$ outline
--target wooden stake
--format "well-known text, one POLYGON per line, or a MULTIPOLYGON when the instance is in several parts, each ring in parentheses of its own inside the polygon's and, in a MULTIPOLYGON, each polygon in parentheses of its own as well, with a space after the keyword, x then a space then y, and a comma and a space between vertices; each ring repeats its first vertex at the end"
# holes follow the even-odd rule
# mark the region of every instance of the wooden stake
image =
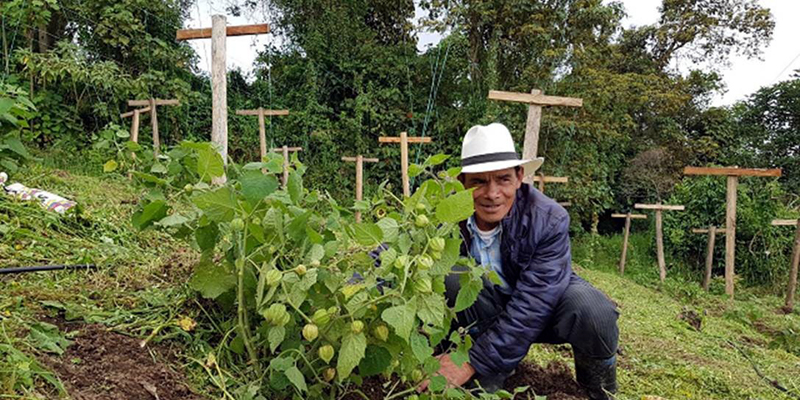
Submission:
POLYGON ((666 269, 663 240, 663 232, 662 211, 681 211, 686 208, 682 205, 643 204, 635 204, 634 208, 638 209, 655 210, 656 239, 657 251, 657 260, 659 268, 659 274, 661 283, 665 282, 666 274, 666 269))
POLYGON ((625 218, 625 222, 623 242, 622 251, 621 257, 619 265, 619 269, 620 275, 624 274, 628 244, 630 228, 631 224, 631 219, 645 219, 648 217, 643 214, 631 214, 630 212, 626 214, 612 214, 612 218, 625 218))
POLYGON ((789 281, 787 285, 787 295, 784 310, 788 313, 792 312, 794 307, 794 298, 796 293, 798 273, 798 269, 800 265, 800 219, 796 220, 773 220, 771 225, 780 226, 796 225, 796 229, 792 254, 789 281))
POLYGON ((711 225, 706 229, 692 229, 692 233, 703 234, 708 234, 708 242, 706 258, 704 279, 702 285, 703 289, 708 293, 711 278, 713 263, 713 257, 716 234, 725 234, 728 232, 724 229, 719 229, 715 226, 711 225))
MULTIPOLYGON (((212 15, 212 28, 188 29, 177 30, 176 40, 187 40, 212 38, 212 69, 211 73, 212 83, 212 141, 218 148, 224 164, 227 165, 228 134, 227 125, 227 89, 226 66, 226 40, 227 36, 253 35, 267 33, 271 30, 267 24, 236 26, 227 27, 225 15, 212 15)), ((226 175, 213 178, 211 183, 219 185, 226 183, 226 175)))
MULTIPOLYGON (((272 110, 260 108, 252 110, 237 110, 236 115, 254 115, 258 116, 260 146, 260 155, 262 162, 267 152, 266 142, 265 116, 282 116, 289 115, 289 110, 272 110)), ((262 169, 262 173, 266 173, 266 169, 262 169)))
MULTIPOLYGON (((365 158, 361 155, 357 155, 356 157, 341 157, 342 161, 351 162, 356 162, 356 201, 361 201, 363 198, 363 162, 371 162, 376 163, 380 161, 379 159, 375 158, 365 158)), ((361 211, 355 211, 355 220, 357 224, 361 222, 361 211)))
MULTIPOLYGON (((532 183, 538 183, 538 190, 544 194, 545 188, 545 183, 561 183, 565 184, 569 182, 569 177, 564 177, 546 176, 542 173, 539 174, 532 177, 532 183)), ((564 207, 571 206, 571 202, 560 202, 558 203, 564 207)))
POLYGON ((282 184, 285 188, 287 184, 289 176, 289 153, 294 152, 303 151, 302 147, 293 147, 283 146, 279 148, 273 148, 272 151, 275 152, 282 152, 284 161, 283 168, 282 184))
POLYGON ((153 143, 154 155, 157 157, 159 153, 160 141, 158 129, 157 110, 155 99, 151 98, 149 101, 149 107, 151 110, 151 126, 153 138, 153 143))
MULTIPOLYGON (((532 89, 530 93, 509 92, 489 90, 488 99, 494 100, 526 103, 529 105, 524 142, 523 153, 523 159, 532 159, 537 157, 538 151, 538 145, 542 111, 542 106, 555 106, 582 107, 584 101, 579 98, 574 98, 550 96, 545 96, 541 90, 536 89, 532 89)), ((530 184, 533 183, 532 177, 525 176, 523 181, 530 184)))
POLYGON ((408 157, 408 143, 431 143, 432 139, 429 137, 408 137, 406 132, 401 132, 400 137, 379 137, 379 143, 399 143, 401 146, 401 168, 403 191, 405 197, 410 197, 410 183, 408 173, 409 164, 408 157))
POLYGON ((151 125, 154 155, 156 158, 160 150, 160 140, 157 115, 157 106, 174 105, 181 105, 178 99, 159 99, 151 98, 146 100, 129 100, 128 103, 129 106, 137 107, 146 106, 146 107, 120 114, 121 118, 133 117, 131 129, 131 140, 138 143, 138 134, 139 132, 141 113, 151 113, 151 125))

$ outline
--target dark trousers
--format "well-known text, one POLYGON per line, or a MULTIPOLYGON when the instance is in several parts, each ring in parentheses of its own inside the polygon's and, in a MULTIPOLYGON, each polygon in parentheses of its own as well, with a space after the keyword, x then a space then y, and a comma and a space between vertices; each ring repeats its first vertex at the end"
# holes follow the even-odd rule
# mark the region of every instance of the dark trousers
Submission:
MULTIPOLYGON (((547 325, 534 342, 556 344, 571 343, 576 358, 585 357, 596 359, 608 359, 615 355, 617 348, 619 335, 617 321, 619 314, 615 305, 606 295, 573 273, 569 284, 556 307, 547 325)), ((469 308, 458 313, 453 329, 461 327, 468 328, 473 339, 478 337, 495 322, 499 315, 503 313, 506 305, 510 297, 500 292, 495 285, 484 279, 484 287, 475 303, 469 308)), ((445 280, 446 296, 449 307, 453 307, 460 287, 458 274, 451 274, 445 280)))

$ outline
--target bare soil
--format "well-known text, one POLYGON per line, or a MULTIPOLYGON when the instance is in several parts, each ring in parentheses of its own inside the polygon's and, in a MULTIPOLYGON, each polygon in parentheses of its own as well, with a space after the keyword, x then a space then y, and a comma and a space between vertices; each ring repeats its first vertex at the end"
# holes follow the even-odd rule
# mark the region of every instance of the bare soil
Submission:
POLYGON ((172 357, 163 349, 152 346, 140 347, 138 339, 108 331, 101 325, 82 325, 67 324, 68 328, 61 324, 62 329, 69 331, 78 330, 74 342, 61 357, 47 357, 42 361, 59 376, 67 389, 71 398, 75 400, 107 400, 116 399, 139 400, 199 400, 204 398, 193 393, 187 386, 183 375, 169 366, 168 362, 172 357))

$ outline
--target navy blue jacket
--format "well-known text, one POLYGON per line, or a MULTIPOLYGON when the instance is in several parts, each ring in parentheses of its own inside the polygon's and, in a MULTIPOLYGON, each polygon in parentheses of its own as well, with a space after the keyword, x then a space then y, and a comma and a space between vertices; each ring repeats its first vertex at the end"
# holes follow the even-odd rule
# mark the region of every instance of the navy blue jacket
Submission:
MULTIPOLYGON (((531 346, 547 325, 559 300, 569 284, 572 273, 569 231, 570 218, 565 209, 554 201, 524 182, 517 191, 513 205, 508 215, 501 221, 502 227, 501 250, 503 274, 512 291, 509 301, 495 323, 476 339, 469 353, 471 364, 480 376, 510 373, 525 356, 531 346)), ((461 223, 461 231, 464 241, 461 251, 462 256, 469 256, 471 237, 465 222, 461 223)))

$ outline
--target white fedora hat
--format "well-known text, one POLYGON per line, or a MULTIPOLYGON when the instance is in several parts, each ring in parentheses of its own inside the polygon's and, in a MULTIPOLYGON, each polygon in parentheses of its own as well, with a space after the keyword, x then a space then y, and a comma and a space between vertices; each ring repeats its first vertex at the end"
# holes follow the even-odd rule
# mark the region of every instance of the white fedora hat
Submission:
POLYGON ((507 127, 499 123, 493 123, 486 126, 480 125, 472 126, 463 138, 461 157, 462 173, 478 173, 494 171, 523 166, 525 176, 532 175, 542 164, 544 159, 540 157, 529 160, 520 159, 517 155, 512 137, 507 127))

